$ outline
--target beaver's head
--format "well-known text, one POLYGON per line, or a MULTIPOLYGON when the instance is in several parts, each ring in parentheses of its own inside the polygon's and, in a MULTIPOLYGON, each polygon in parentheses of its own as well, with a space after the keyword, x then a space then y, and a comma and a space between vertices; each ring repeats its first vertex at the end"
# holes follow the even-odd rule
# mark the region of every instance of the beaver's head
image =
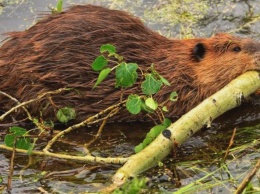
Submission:
POLYGON ((235 37, 228 34, 221 33, 208 39, 198 39, 198 41, 191 52, 193 53, 192 56, 196 64, 193 67, 194 70, 197 77, 197 82, 198 86, 203 88, 208 87, 217 87, 218 90, 225 85, 233 79, 245 72, 249 70, 260 70, 260 44, 252 40, 235 37))

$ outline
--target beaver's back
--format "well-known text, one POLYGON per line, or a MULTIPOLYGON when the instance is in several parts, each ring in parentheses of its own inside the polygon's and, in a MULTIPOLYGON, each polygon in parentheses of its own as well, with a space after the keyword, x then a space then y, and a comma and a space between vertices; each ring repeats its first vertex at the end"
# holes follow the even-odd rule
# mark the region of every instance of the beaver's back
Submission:
MULTIPOLYGON (((87 5, 83 6, 75 6, 67 11, 45 17, 35 25, 26 31, 9 33, 9 38, 0 49, 0 90, 6 92, 21 102, 31 99, 42 93, 65 87, 74 88, 75 92, 71 91, 57 95, 27 107, 34 116, 40 115, 41 109, 45 118, 54 116, 58 108, 65 106, 70 106, 75 108, 78 114, 78 121, 99 112, 120 101, 120 91, 114 88, 115 79, 112 74, 96 89, 92 90, 98 74, 91 70, 91 64, 99 54, 100 45, 109 43, 116 46, 118 54, 122 55, 126 61, 138 63, 142 69, 146 69, 153 63, 157 71, 172 83, 170 87, 165 87, 153 97, 161 103, 166 101, 170 93, 176 90, 179 95, 179 100, 174 104, 167 101, 169 112, 167 116, 181 115, 192 108, 204 99, 218 90, 230 81, 247 70, 259 68, 259 64, 255 62, 259 57, 259 44, 249 40, 234 37, 227 34, 220 34, 212 38, 181 40, 170 40, 149 29, 137 18, 123 11, 111 10, 96 6, 87 5)), ((6 111, 16 104, 6 97, 0 96, 0 105, 6 111)), ((113 118, 117 120, 128 120, 136 119, 125 111, 113 118)), ((138 83, 133 87, 124 91, 124 97, 128 94, 141 92, 138 83)), ((22 109, 17 112, 21 116, 22 109)))
MULTIPOLYGON (((111 93, 115 90, 113 80, 109 80, 93 91, 92 88, 97 77, 97 73, 91 70, 90 65, 99 54, 99 49, 102 44, 110 43, 116 46, 117 52, 123 56, 126 61, 131 62, 136 62, 140 65, 150 66, 153 60, 151 56, 153 51, 159 44, 163 45, 168 44, 169 40, 165 38, 145 27, 139 19, 125 12, 89 5, 83 6, 75 6, 63 13, 51 15, 45 17, 28 30, 21 32, 12 32, 8 34, 9 38, 0 49, 0 78, 0 90, 8 93, 22 102, 34 98, 39 94, 60 88, 66 87, 75 88, 80 95, 72 92, 62 95, 57 96, 55 103, 59 107, 68 105, 77 108, 79 116, 82 114, 87 115, 101 111, 107 106, 118 101, 118 97, 111 93), (92 108, 90 105, 105 99, 109 99, 109 101, 92 108)), ((0 96, 1 103, 5 109, 11 108, 14 104, 11 100, 0 96)), ((47 101, 43 106, 35 105, 29 106, 29 110, 34 114, 38 114, 40 109, 45 107, 47 101)), ((43 111, 48 115, 55 113, 56 108, 43 111)))

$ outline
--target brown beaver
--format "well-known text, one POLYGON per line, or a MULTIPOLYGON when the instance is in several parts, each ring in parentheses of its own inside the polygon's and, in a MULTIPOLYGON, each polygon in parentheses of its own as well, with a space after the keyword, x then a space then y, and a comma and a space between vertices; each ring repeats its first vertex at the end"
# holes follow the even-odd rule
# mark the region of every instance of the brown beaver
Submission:
MULTIPOLYGON (((59 14, 50 15, 44 18, 28 30, 21 32, 11 32, 8 39, 0 49, 0 90, 6 92, 21 102, 31 99, 42 93, 64 87, 75 88, 77 92, 66 92, 41 101, 27 107, 33 116, 38 116, 42 110, 44 118, 53 117, 59 107, 69 106, 77 109, 77 120, 82 120, 87 117, 103 110, 109 106, 119 102, 120 96, 120 90, 114 88, 115 83, 114 76, 110 76, 99 86, 95 90, 91 90, 98 76, 91 68, 91 64, 98 55, 100 46, 109 43, 115 45, 119 54, 123 56, 126 61, 138 63, 143 69, 147 69, 154 62, 155 69, 171 83, 171 87, 165 87, 153 97, 160 102, 164 102, 172 91, 177 91, 180 99, 175 103, 168 102, 167 105, 169 110, 168 117, 180 116, 198 104, 204 99, 217 91, 239 75, 248 70, 259 70, 259 58, 260 44, 248 39, 244 39, 225 34, 218 34, 214 37, 182 40, 168 39, 149 29, 137 18, 125 12, 116 10, 110 10, 102 7, 90 5, 82 5, 73 7, 66 11, 59 14)), ((1 95, 0 100, 0 107, 6 111, 15 105, 11 100, 1 95)), ((136 118, 126 112, 117 115, 114 119, 128 121, 136 118)), ((123 94, 140 93, 137 83, 133 88, 127 89, 123 94)), ((23 115, 24 111, 20 109, 17 114, 23 115)))

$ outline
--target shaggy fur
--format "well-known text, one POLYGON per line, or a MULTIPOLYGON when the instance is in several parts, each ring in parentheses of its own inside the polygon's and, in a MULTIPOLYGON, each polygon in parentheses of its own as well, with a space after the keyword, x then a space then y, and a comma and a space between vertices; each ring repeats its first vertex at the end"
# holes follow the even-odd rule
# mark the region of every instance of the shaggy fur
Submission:
MULTIPOLYGON (((0 90, 8 93, 23 102, 33 98, 42 93, 64 87, 75 88, 77 92, 66 92, 52 97, 52 103, 48 98, 27 107, 33 115, 37 116, 43 108, 43 118, 53 117, 59 107, 68 106, 76 108, 78 116, 78 121, 103 110, 109 106, 119 102, 120 90, 114 88, 114 79, 111 74, 100 86, 92 90, 98 74, 91 70, 91 64, 99 53, 99 46, 109 43, 115 45, 119 54, 128 62, 137 62, 143 69, 147 69, 153 62, 156 70, 170 82, 171 86, 163 88, 154 98, 160 102, 164 102, 172 91, 177 91, 180 99, 175 103, 168 102, 167 104, 169 110, 168 117, 180 116, 198 104, 204 99, 217 91, 239 75, 248 70, 259 69, 259 57, 260 45, 251 40, 238 38, 227 34, 219 34, 210 38, 190 39, 186 40, 168 39, 149 29, 137 18, 125 12, 89 5, 75 6, 62 13, 48 16, 26 31, 9 33, 9 38, 0 49, 0 90)), ((0 95, 0 107, 6 111, 15 105, 11 100, 0 95)), ((124 111, 116 116, 114 120, 130 121, 137 118, 124 111)), ((140 93, 137 83, 134 88, 128 89, 124 92, 124 96, 133 93, 140 93)), ((24 117, 24 112, 21 108, 16 114, 24 117)))

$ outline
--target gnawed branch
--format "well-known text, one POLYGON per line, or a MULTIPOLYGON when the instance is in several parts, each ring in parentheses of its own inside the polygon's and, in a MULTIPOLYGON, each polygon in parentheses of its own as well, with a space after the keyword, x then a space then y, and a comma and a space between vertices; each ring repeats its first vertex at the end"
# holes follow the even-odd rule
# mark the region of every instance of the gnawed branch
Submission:
POLYGON ((158 162, 164 159, 171 151, 174 146, 178 146, 185 142, 189 138, 203 127, 208 125, 216 118, 222 114, 233 108, 238 106, 242 103, 243 99, 247 97, 259 88, 260 88, 260 81, 259 72, 254 71, 250 71, 245 73, 229 83, 229 84, 219 91, 210 97, 205 100, 200 104, 196 107, 184 115, 161 134, 147 147, 143 150, 137 154, 131 156, 124 165, 116 173, 113 178, 113 184, 118 185, 118 186, 124 183, 129 177, 133 177, 150 168, 158 164, 158 162))

